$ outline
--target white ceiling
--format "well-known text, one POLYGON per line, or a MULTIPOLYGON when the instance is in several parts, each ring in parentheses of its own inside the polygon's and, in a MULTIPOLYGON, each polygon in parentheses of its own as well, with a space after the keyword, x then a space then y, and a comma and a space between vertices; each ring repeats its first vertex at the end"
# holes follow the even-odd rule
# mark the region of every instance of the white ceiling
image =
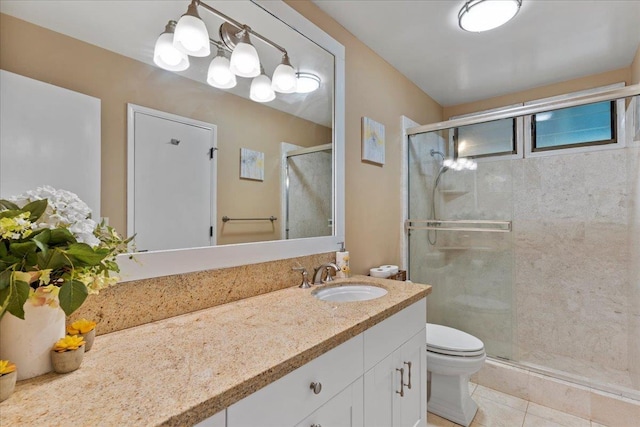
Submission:
POLYGON ((629 66, 640 43, 640 0, 524 0, 521 9, 514 19, 502 27, 483 33, 469 33, 458 28, 457 15, 465 0, 397 0, 393 1, 373 0, 312 0, 316 4, 443 106, 457 105, 629 66))

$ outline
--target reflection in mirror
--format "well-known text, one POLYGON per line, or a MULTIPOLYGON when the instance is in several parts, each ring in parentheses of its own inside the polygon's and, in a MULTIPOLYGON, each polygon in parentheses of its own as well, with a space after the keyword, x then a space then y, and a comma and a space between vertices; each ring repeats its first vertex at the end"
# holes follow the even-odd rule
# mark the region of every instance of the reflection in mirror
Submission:
MULTIPOLYGON (((336 142, 334 122, 335 60, 334 55, 250 1, 209 1, 205 3, 251 29, 250 38, 268 78, 283 61, 283 53, 256 35, 260 35, 286 50, 288 59, 296 72, 313 74, 321 81, 318 90, 307 93, 276 93, 275 99, 267 104, 250 100, 252 78, 236 77, 236 87, 221 90, 206 84, 210 63, 222 50, 222 57, 230 57, 229 46, 220 45, 219 27, 226 21, 198 5, 198 11, 214 44, 208 57, 188 56, 189 66, 185 71, 167 71, 154 64, 154 48, 159 35, 171 20, 178 21, 189 5, 189 1, 4 1, 0 2, 2 40, 0 66, 4 70, 100 99, 101 125, 101 200, 99 216, 108 218, 110 224, 123 234, 139 231, 130 225, 137 212, 165 210, 188 219, 196 208, 192 202, 171 203, 170 184, 153 188, 154 193, 132 201, 126 190, 135 187, 138 179, 150 179, 146 173, 131 167, 131 162, 144 152, 136 143, 126 139, 137 127, 127 116, 127 105, 132 104, 196 122, 206 123, 215 129, 215 151, 211 160, 208 146, 202 151, 190 144, 189 137, 178 138, 169 131, 156 136, 157 150, 152 146, 147 149, 169 163, 158 168, 157 158, 147 159, 151 170, 160 171, 167 183, 172 182, 172 174, 178 174, 188 182, 199 179, 186 156, 171 154, 188 148, 214 164, 215 172, 210 193, 213 209, 202 229, 200 243, 180 242, 150 247, 154 249, 182 248, 203 245, 202 240, 218 245, 287 239, 283 220, 290 218, 283 209, 287 196, 282 180, 288 162, 281 154, 281 144, 288 141, 304 149, 336 142), (264 162, 260 164, 263 180, 241 178, 241 148, 264 154, 264 162), (278 218, 274 221, 221 221, 224 216, 235 218, 278 218), (155 205, 139 206, 140 200, 155 200, 155 205)), ((324 204, 321 210, 322 226, 304 226, 288 238, 335 235, 335 153, 322 160, 329 193, 306 194, 307 187, 300 186, 300 200, 293 200, 293 190, 289 195, 289 205, 308 205, 308 200, 319 198, 324 204)), ((183 219, 151 232, 180 235, 183 219)), ((200 186, 182 184, 173 191, 187 193, 200 186)))

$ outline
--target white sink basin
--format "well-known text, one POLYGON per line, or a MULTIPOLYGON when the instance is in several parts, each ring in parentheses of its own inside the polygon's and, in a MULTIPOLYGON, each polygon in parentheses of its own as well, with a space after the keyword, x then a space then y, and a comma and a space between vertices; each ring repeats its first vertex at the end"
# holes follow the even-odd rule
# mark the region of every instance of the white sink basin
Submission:
POLYGON ((324 301, 337 302, 348 302, 372 300, 383 296, 387 294, 387 290, 379 287, 365 284, 351 284, 347 285, 320 289, 312 293, 316 298, 324 301))

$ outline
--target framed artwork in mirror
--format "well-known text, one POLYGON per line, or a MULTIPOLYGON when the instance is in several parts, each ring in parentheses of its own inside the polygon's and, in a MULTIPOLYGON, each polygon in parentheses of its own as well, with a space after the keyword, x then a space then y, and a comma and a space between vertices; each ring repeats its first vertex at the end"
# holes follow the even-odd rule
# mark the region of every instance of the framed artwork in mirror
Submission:
POLYGON ((264 153, 244 148, 240 148, 240 178, 260 181, 264 181, 264 153))
POLYGON ((385 126, 367 117, 362 117, 362 160, 368 162, 380 165, 384 165, 385 161, 385 126))

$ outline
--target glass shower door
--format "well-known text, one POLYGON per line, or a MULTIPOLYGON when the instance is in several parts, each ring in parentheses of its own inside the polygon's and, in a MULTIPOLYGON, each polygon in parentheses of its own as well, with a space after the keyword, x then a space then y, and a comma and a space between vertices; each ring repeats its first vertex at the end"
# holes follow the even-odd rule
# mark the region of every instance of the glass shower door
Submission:
POLYGON ((408 261, 411 280, 432 285, 434 289, 428 299, 428 322, 445 325, 470 333, 483 341, 488 355, 506 359, 513 359, 515 328, 513 277, 513 242, 511 230, 513 173, 511 160, 485 160, 459 165, 446 152, 451 152, 452 129, 410 136, 409 141, 409 184, 408 261))

